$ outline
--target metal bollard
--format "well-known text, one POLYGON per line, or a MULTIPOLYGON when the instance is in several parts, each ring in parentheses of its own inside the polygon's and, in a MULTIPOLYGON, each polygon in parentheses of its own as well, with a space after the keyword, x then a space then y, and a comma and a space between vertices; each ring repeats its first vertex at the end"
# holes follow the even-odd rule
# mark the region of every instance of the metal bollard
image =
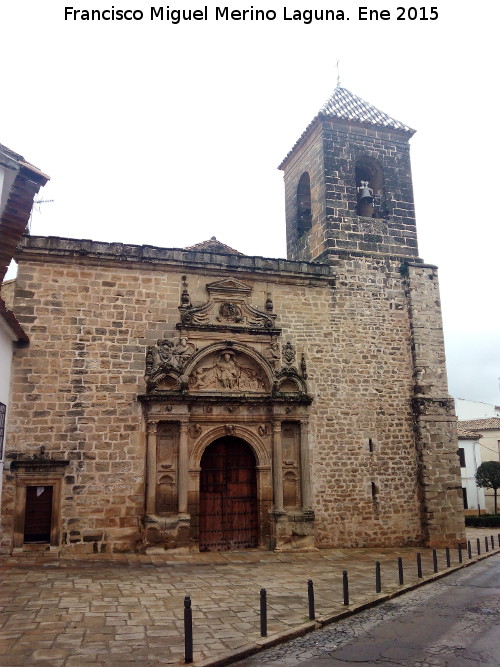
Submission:
POLYGON ((448 546, 447 545, 445 550, 446 552, 446 559, 447 567, 450 567, 450 550, 448 546))
POLYGON ((463 561, 462 548, 462 544, 460 543, 458 543, 458 559, 459 563, 462 563, 463 561))
POLYGON ((485 551, 488 552, 489 552, 489 544, 487 536, 485 536, 485 551))
POLYGON ((470 540, 467 541, 468 558, 471 559, 472 557, 472 549, 470 540))
POLYGON ((422 578, 422 571, 421 554, 419 553, 417 553, 417 574, 418 578, 422 578))
POLYGON ((380 593, 381 591, 381 573, 380 562, 376 560, 376 593, 380 593))
POLYGON ((437 573, 438 571, 438 564, 437 555, 437 551, 434 547, 433 552, 433 567, 434 573, 437 573))
POLYGON ((343 570, 343 596, 344 600, 343 604, 347 606, 348 604, 349 606, 349 593, 348 578, 348 574, 346 570, 343 570))
POLYGON ((184 633, 185 645, 184 654, 185 656, 184 663, 193 663, 193 643, 192 620, 192 612, 190 596, 186 595, 184 601, 184 633))
POLYGON ((477 538, 477 555, 479 555, 481 554, 480 539, 481 538, 477 538))
POLYGON ((490 536, 491 540, 491 548, 493 551, 495 547, 494 544, 494 539, 493 535, 490 536))
POLYGON ((498 535, 498 545, 500 549, 500 532, 498 535))
POLYGON ((309 620, 315 620, 315 609, 314 592, 313 581, 309 579, 307 583, 308 585, 308 598, 309 616, 309 620))
POLYGON ((398 557, 398 567, 399 581, 399 585, 404 585, 404 579, 403 564, 402 557, 398 557))
POLYGON ((267 594, 266 589, 262 588, 260 590, 260 631, 261 637, 267 637, 267 594))

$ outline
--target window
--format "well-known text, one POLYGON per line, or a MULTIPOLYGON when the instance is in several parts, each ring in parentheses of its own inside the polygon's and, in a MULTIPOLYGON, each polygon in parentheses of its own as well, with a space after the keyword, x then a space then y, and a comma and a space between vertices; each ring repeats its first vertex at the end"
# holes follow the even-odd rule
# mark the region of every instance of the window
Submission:
POLYGON ((466 466, 465 459, 465 455, 464 448, 459 448, 458 453, 460 462, 460 466, 461 468, 465 468, 466 466))
POLYGON ((462 491, 463 499, 464 509, 468 509, 467 490, 465 487, 462 487, 462 491))
POLYGON ((0 402, 0 460, 3 456, 4 437, 5 431, 6 409, 6 405, 0 402))
POLYGON ((308 173, 304 172, 300 178, 297 188, 297 230, 299 238, 312 228, 312 214, 311 199, 310 178, 308 173))

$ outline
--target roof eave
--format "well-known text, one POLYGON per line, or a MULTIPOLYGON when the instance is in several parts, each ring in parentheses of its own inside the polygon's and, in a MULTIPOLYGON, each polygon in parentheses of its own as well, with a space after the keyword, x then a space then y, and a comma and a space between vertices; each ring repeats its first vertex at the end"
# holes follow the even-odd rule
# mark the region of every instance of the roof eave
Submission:
POLYGON ((3 319, 16 338, 17 342, 24 343, 29 343, 29 338, 19 322, 12 311, 7 309, 6 305, 2 298, 0 298, 0 315, 3 319))
POLYGON ((279 165, 278 169, 282 171, 298 147, 309 135, 314 125, 319 121, 334 121, 340 124, 347 124, 366 129, 371 129, 375 131, 382 131, 387 133, 400 135, 408 140, 417 132, 411 128, 405 129, 392 127, 387 125, 378 124, 370 122, 363 122, 353 119, 346 119, 337 117, 323 112, 319 112, 308 125, 292 148, 279 165))

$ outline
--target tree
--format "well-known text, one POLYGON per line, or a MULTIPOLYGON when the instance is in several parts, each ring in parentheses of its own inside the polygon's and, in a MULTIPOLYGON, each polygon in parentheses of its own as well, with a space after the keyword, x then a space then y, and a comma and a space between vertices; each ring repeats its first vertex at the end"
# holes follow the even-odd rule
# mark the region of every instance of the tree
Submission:
POLYGON ((492 461, 486 461, 478 467, 475 477, 477 486, 483 488, 490 488, 494 490, 494 513, 497 514, 497 491, 500 486, 500 462, 492 461))

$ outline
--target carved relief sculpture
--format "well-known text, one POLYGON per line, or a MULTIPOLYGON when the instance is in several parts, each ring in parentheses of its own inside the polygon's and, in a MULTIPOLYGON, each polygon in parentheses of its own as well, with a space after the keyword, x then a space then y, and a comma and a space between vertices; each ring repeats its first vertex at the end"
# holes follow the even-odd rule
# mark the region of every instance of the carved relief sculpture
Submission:
POLYGON ((266 391, 266 379, 262 371, 251 358, 243 354, 237 355, 234 350, 222 350, 221 352, 213 353, 204 358, 191 374, 189 381, 189 389, 196 391, 223 391, 234 392, 239 391, 262 392, 266 391))
POLYGON ((145 374, 149 388, 166 389, 176 384, 176 379, 182 372, 191 356, 196 352, 195 344, 188 342, 188 338, 183 336, 172 340, 168 339, 158 339, 157 345, 148 347, 146 357, 146 370, 145 374))
POLYGON ((217 321, 222 322, 226 322, 239 323, 243 321, 243 317, 241 308, 236 304, 228 302, 224 302, 219 307, 219 314, 216 318, 217 321))
POLYGON ((283 348, 283 358, 285 362, 287 365, 291 365, 295 360, 296 354, 295 349, 291 342, 287 341, 283 348))
POLYGON ((276 367, 280 359, 280 350, 279 343, 275 337, 271 342, 263 351, 263 355, 268 362, 275 371, 276 367))
POLYGON ((220 386, 225 389, 235 389, 239 388, 239 379, 241 374, 241 370, 235 363, 233 358, 234 352, 230 351, 224 351, 219 357, 215 366, 217 379, 220 386))

